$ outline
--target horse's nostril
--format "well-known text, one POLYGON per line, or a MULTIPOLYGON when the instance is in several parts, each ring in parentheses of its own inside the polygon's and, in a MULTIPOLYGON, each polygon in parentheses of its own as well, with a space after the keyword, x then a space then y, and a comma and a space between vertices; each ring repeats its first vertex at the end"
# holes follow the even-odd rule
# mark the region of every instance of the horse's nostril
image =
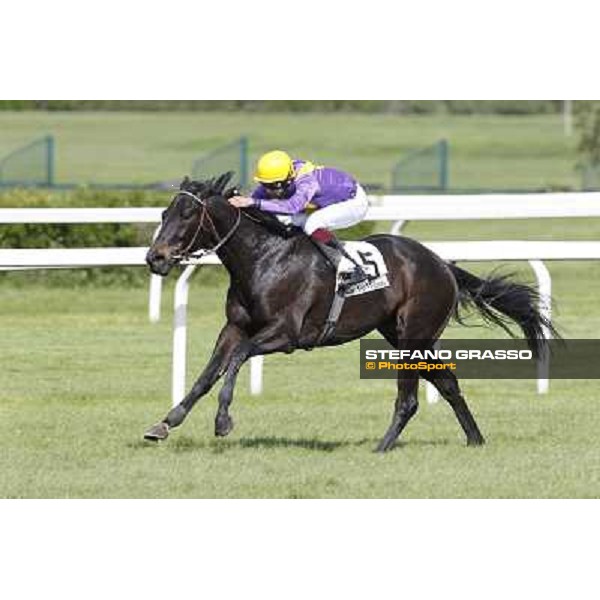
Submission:
POLYGON ((165 256, 161 255, 152 254, 152 256, 149 252, 146 258, 146 262, 152 272, 158 272, 163 270, 166 264, 165 256))
POLYGON ((151 248, 147 253, 146 258, 146 262, 152 273, 163 276, 167 275, 171 268, 171 259, 168 253, 165 252, 161 249, 151 248))
POLYGON ((165 260, 165 254, 161 252, 156 250, 150 249, 147 254, 146 259, 147 263, 156 262, 161 262, 165 260))
POLYGON ((166 261, 170 260, 171 256, 170 248, 166 244, 162 243, 160 244, 153 244, 148 251, 146 258, 146 262, 162 263, 166 261))

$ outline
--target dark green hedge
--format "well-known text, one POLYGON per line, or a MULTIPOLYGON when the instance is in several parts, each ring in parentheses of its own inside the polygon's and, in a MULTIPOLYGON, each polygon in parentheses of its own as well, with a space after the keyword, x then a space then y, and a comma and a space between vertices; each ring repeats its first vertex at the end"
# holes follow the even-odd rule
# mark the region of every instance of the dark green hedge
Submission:
POLYGON ((163 191, 153 190, 142 190, 98 189, 82 187, 68 190, 53 189, 19 188, 0 188, 0 208, 10 208, 33 207, 43 208, 62 207, 100 207, 165 206, 171 198, 171 193, 167 190, 163 191))
POLYGON ((201 100, 172 101, 142 100, 129 101, 125 100, 2 100, 0 104, 0 110, 46 110, 53 111, 86 110, 189 111, 199 110, 281 112, 328 112, 345 111, 369 113, 425 114, 434 113, 467 114, 510 114, 514 115, 556 113, 561 110, 561 100, 315 100, 217 100, 213 101, 201 100))

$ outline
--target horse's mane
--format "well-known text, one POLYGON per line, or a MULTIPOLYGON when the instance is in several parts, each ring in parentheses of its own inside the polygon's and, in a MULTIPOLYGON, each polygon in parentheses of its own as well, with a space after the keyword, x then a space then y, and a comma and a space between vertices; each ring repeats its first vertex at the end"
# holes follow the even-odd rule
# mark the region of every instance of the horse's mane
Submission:
MULTIPOLYGON (((206 200, 210 198, 217 197, 226 201, 233 196, 239 194, 239 190, 234 186, 227 188, 228 183, 234 175, 234 171, 229 171, 217 177, 203 181, 195 181, 185 177, 180 186, 180 189, 188 191, 206 200)), ((260 224, 270 232, 280 237, 288 238, 298 234, 300 231, 298 228, 281 223, 274 215, 253 207, 249 207, 242 209, 242 215, 254 222, 260 224)))
POLYGON ((205 200, 214 196, 220 196, 231 197, 236 190, 234 186, 227 190, 225 189, 235 172, 229 171, 217 177, 202 181, 192 180, 186 176, 180 185, 180 189, 190 192, 205 200), (231 195, 227 196, 228 192, 231 195))
POLYGON ((302 230, 292 225, 286 225, 279 220, 272 213, 268 213, 257 208, 250 207, 242 210, 242 214, 249 219, 263 226, 270 232, 281 237, 288 238, 299 234, 302 230))

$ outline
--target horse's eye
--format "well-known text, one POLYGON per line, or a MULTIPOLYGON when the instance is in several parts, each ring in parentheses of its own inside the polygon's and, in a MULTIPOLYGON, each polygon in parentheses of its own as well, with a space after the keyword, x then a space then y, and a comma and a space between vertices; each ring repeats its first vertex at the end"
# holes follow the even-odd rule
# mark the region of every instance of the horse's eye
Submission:
POLYGON ((161 216, 161 220, 164 221, 166 217, 167 213, 167 209, 166 209, 162 212, 161 216))
POLYGON ((185 207, 182 212, 182 217, 185 219, 189 219, 193 217, 196 211, 196 210, 195 206, 191 205, 185 207))

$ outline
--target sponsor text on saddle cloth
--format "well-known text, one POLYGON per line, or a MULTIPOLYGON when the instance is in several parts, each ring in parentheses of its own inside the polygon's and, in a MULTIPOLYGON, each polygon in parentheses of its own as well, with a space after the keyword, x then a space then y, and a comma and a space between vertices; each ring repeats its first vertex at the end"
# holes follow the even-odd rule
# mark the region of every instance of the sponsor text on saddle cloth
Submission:
POLYGON ((344 256, 338 264, 336 280, 336 293, 341 285, 344 297, 354 296, 384 288, 389 286, 388 273, 387 267, 383 258, 379 250, 373 245, 366 242, 358 241, 344 242, 344 248, 352 258, 358 262, 369 276, 369 280, 365 281, 349 286, 344 285, 345 275, 351 273, 356 266, 344 256))

